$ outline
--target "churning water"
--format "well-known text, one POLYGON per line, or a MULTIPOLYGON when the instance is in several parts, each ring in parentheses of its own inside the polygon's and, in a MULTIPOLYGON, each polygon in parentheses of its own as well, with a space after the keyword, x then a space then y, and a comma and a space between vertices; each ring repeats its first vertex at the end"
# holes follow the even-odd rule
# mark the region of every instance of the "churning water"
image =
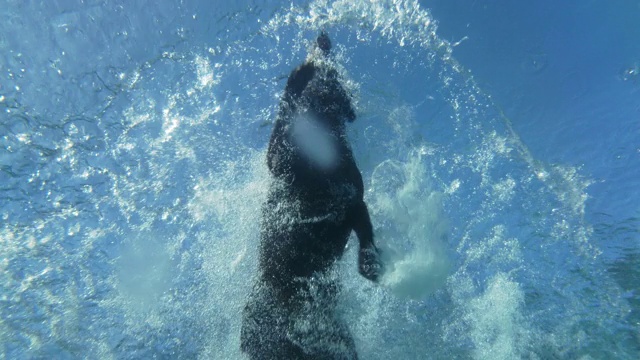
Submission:
POLYGON ((363 178, 375 232, 389 270, 381 286, 372 285, 357 274, 355 241, 335 269, 345 288, 340 296, 340 312, 351 328, 361 359, 495 359, 634 358, 640 352, 636 293, 630 292, 610 274, 585 213, 589 177, 570 165, 552 164, 533 156, 500 109, 475 81, 472 72, 455 61, 452 44, 438 36, 435 20, 428 10, 412 0, 319 0, 306 3, 239 2, 234 4, 85 1, 7 2, 2 11, 0 109, 0 358, 14 359, 75 358, 163 358, 242 359, 239 347, 240 314, 256 272, 260 207, 269 183, 264 154, 280 96, 290 71, 304 60, 315 36, 323 28, 331 35, 340 69, 355 100, 358 119, 347 127, 363 178))

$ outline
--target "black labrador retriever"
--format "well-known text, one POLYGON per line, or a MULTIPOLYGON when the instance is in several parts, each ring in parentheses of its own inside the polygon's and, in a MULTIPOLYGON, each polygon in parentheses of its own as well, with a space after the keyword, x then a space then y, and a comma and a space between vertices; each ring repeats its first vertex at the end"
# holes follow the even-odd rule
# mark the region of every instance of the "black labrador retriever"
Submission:
POLYGON ((382 271, 378 250, 374 244, 372 226, 367 207, 363 199, 364 190, 362 177, 346 138, 345 122, 356 120, 350 98, 340 82, 337 71, 330 65, 329 57, 331 42, 323 31, 317 39, 314 56, 291 73, 281 100, 279 111, 270 140, 267 155, 268 168, 273 177, 266 202, 263 206, 259 254, 259 278, 244 309, 241 336, 241 349, 252 359, 357 359, 354 342, 347 328, 335 315, 336 299, 339 289, 336 279, 329 275, 332 265, 343 255, 351 230, 355 231, 359 241, 359 272, 367 279, 377 281, 382 271))

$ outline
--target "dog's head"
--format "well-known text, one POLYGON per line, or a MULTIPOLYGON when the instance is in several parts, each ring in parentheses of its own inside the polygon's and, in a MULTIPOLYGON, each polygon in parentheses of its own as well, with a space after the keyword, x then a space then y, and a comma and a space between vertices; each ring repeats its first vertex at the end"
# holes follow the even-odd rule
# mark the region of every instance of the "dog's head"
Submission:
POLYGON ((334 128, 338 127, 340 128, 344 127, 345 122, 351 122, 355 120, 355 113, 351 103, 351 99, 338 80, 336 70, 329 68, 319 68, 316 72, 316 76, 309 83, 302 94, 303 107, 314 114, 325 122, 327 126, 334 128))
POLYGON ((351 102, 351 98, 342 85, 339 78, 338 73, 334 68, 333 61, 330 57, 330 53, 332 46, 331 41, 327 33, 323 29, 316 40, 315 51, 307 61, 307 67, 310 70, 306 77, 301 77, 301 80, 305 82, 304 86, 299 87, 302 91, 301 102, 303 107, 312 112, 327 123, 326 125, 333 127, 338 126, 344 126, 344 122, 353 122, 356 117, 351 102))

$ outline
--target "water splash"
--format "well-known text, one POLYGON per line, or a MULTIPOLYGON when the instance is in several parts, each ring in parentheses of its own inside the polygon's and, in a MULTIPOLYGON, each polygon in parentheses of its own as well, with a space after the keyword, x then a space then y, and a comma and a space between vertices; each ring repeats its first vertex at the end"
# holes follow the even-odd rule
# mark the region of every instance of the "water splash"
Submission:
MULTIPOLYGON (((337 62, 356 101, 359 117, 349 133, 363 175, 379 240, 395 265, 387 282, 394 291, 366 283, 355 272, 355 252, 351 248, 337 269, 345 285, 340 308, 350 325, 362 359, 499 357, 568 358, 587 356, 633 358, 634 348, 610 349, 620 336, 630 343, 634 334, 624 320, 630 306, 600 267, 589 224, 583 220, 588 181, 576 168, 549 165, 533 157, 504 115, 453 56, 453 46, 438 37, 435 19, 415 1, 317 1, 281 9, 267 3, 250 10, 260 22, 249 24, 241 11, 220 17, 222 26, 197 24, 190 30, 191 11, 174 19, 164 5, 159 14, 139 11, 130 15, 139 21, 125 29, 131 34, 143 31, 135 24, 155 24, 171 39, 136 43, 104 36, 96 44, 125 42, 128 52, 114 54, 115 65, 102 63, 100 52, 76 71, 68 55, 54 55, 48 74, 40 80, 15 71, 0 99, 0 108, 8 115, 2 125, 0 160, 3 199, 0 262, 1 357, 119 357, 239 358, 239 314, 255 271, 259 210, 268 181, 263 160, 269 129, 287 73, 303 60, 316 32, 323 27, 335 38, 337 62), (147 281, 147 290, 126 282, 132 270, 147 281), (163 49, 148 49, 154 42, 166 45, 163 49), (40 96, 45 89, 56 96, 40 96), (396 296, 397 291, 416 300, 396 296)), ((50 51, 22 50, 23 56, 11 53, 12 64, 49 64, 45 54, 69 54, 94 42, 77 31, 67 37, 63 27, 56 27, 54 44, 41 40, 50 51)), ((91 31, 98 23, 86 19, 116 19, 95 7, 75 10, 49 20, 33 15, 34 29, 76 18, 91 31)))
POLYGON ((419 300, 443 286, 446 281, 450 265, 445 245, 448 233, 447 223, 442 213, 442 194, 433 190, 426 178, 426 165, 419 152, 414 152, 407 164, 389 160, 384 161, 373 170, 369 200, 373 219, 376 224, 376 234, 379 246, 385 255, 386 271, 381 284, 390 288, 396 294, 419 300))

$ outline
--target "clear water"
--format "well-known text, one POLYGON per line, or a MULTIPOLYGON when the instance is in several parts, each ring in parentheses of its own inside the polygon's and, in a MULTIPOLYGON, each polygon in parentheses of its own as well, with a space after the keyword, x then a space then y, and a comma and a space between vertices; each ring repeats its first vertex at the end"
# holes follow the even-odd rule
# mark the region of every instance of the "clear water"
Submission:
POLYGON ((348 130, 364 180, 377 238, 394 266, 383 287, 367 283, 356 273, 354 243, 336 269, 344 284, 339 309, 350 325, 361 359, 572 359, 637 358, 640 353, 640 196, 640 113, 640 8, 635 4, 537 2, 397 1, 231 2, 69 1, 29 2, 4 0, 0 15, 0 359, 161 358, 239 359, 240 312, 256 271, 258 212, 268 184, 264 155, 278 100, 289 71, 304 59, 311 40, 322 27, 331 34, 349 88, 357 99, 358 120, 348 130))

